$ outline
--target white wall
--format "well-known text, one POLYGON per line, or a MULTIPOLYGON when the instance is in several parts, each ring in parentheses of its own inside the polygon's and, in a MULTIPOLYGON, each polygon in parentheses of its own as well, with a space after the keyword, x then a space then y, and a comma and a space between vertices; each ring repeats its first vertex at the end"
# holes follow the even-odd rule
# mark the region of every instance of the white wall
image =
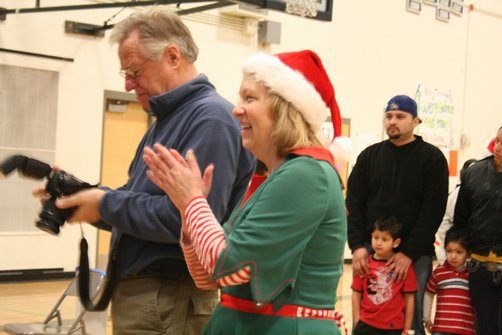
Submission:
MULTIPOLYGON (((433 7, 423 6, 422 14, 418 15, 405 11, 405 0, 370 1, 366 0, 334 1, 333 22, 327 23, 304 19, 270 11, 268 19, 282 22, 282 40, 280 45, 258 46, 256 36, 245 36, 237 29, 224 25, 202 23, 197 15, 184 18, 201 50, 197 65, 200 72, 206 73, 216 86, 219 92, 230 100, 235 102, 241 75, 240 66, 247 55, 256 50, 278 52, 310 48, 316 51, 322 58, 334 84, 342 115, 351 119, 352 137, 368 134, 381 139, 382 109, 386 101, 395 94, 415 94, 418 84, 443 90, 451 90, 454 101, 457 136, 463 133, 469 134, 473 144, 460 152, 460 162, 471 157, 482 157, 485 144, 502 123, 502 101, 497 94, 502 85, 502 47, 500 40, 502 29, 502 1, 486 0, 470 1, 478 8, 499 14, 492 16, 477 10, 461 17, 452 16, 449 23, 437 21, 433 7)), ((0 64, 21 66, 59 71, 60 77, 56 155, 56 164, 93 183, 99 181, 102 136, 103 90, 123 90, 115 47, 110 47, 105 39, 64 34, 63 20, 100 24, 119 10, 117 9, 8 15, 6 22, 0 22, 0 47, 74 58, 72 63, 4 53, 0 52, 0 64)), ((50 243, 49 236, 39 235, 40 247, 48 254, 64 255, 57 261, 68 270, 75 266, 79 230, 74 227, 63 232, 61 239, 65 243, 50 243)), ((28 253, 19 260, 8 262, 0 257, 0 270, 11 268, 23 262, 24 266, 40 267, 40 254, 28 253)), ((0 255, 9 250, 21 250, 15 237, 0 237, 0 255)), ((34 1, 0 1, 0 7, 14 8, 33 5, 34 1)), ((89 227, 87 236, 95 246, 95 232, 89 227)), ((134 9, 127 9, 116 18, 121 19, 134 9)), ((68 4, 68 1, 51 1, 49 5, 68 4)), ((218 18, 219 11, 211 11, 207 15, 218 18)))
POLYGON ((462 122, 463 133, 468 134, 471 140, 471 145, 461 152, 463 160, 471 158, 480 158, 485 152, 485 148, 490 139, 494 137, 497 131, 502 125, 502 45, 501 41, 502 31, 502 1, 491 1, 487 0, 480 3, 480 8, 492 11, 492 13, 484 13, 480 11, 474 11, 470 16, 468 35, 467 65, 466 70, 466 91, 462 122))
MULTIPOLYGON (((59 72, 58 113, 58 123, 56 131, 56 155, 55 161, 58 166, 90 182, 98 182, 100 173, 101 141, 103 111, 103 90, 107 87, 109 68, 117 68, 112 50, 102 41, 89 38, 64 35, 64 20, 98 20, 103 22, 112 12, 79 12, 61 12, 50 14, 27 14, 9 15, 5 22, 0 23, 0 46, 5 48, 58 56, 76 59, 73 63, 5 53, 0 53, 0 63, 8 65, 22 66, 39 69, 45 69, 59 72)), ((60 236, 54 237, 42 232, 20 235, 6 234, 0 235, 0 255, 10 255, 10 257, 0 257, 0 270, 62 267, 69 272, 77 266, 78 244, 80 233, 80 227, 66 225, 60 236)), ((85 227, 86 237, 92 246, 96 245, 96 232, 94 228, 85 227)), ((8 8, 16 8, 22 3, 11 1, 11 4, 0 4, 8 8)), ((95 258, 95 248, 91 247, 90 260, 95 258)), ((32 6, 34 2, 24 3, 28 6, 32 6)), ((32 111, 36 114, 36 105, 32 111)))
MULTIPOLYGON (((460 146, 460 134, 467 134, 471 140, 471 146, 459 149, 459 166, 470 157, 481 158, 486 154, 485 146, 502 124, 502 100, 497 99, 497 93, 502 86, 502 65, 501 60, 502 1, 479 0, 467 2, 475 7, 470 13, 466 8, 462 17, 453 15, 448 23, 435 19, 435 7, 424 5, 419 15, 405 11, 405 0, 375 1, 353 1, 334 1, 333 23, 320 23, 274 13, 269 15, 272 20, 283 21, 283 31, 281 45, 271 47, 271 52, 310 48, 319 53, 333 81, 342 115, 351 119, 351 138, 356 139, 360 136, 382 138, 382 109, 389 98, 397 94, 414 95, 419 85, 444 91, 451 91, 455 113, 454 124, 456 145, 460 146)), ((456 183, 457 178, 451 178, 451 187, 456 183)))

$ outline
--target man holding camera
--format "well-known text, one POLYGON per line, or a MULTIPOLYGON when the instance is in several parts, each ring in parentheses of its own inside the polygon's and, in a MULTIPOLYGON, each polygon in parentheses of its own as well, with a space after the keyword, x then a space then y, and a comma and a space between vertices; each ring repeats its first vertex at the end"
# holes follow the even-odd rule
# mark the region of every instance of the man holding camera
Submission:
POLYGON ((112 317, 114 334, 199 334, 217 302, 217 291, 199 291, 188 273, 179 244, 181 221, 179 212, 166 195, 146 177, 147 168, 142 159, 144 148, 158 143, 184 153, 191 149, 196 153, 203 172, 210 163, 215 165, 212 187, 208 200, 219 221, 223 222, 245 192, 254 167, 253 157, 241 147, 240 128, 231 115, 233 105, 218 95, 206 76, 198 74, 194 64, 199 52, 188 29, 176 15, 158 5, 150 10, 137 12, 115 26, 110 41, 119 45, 118 52, 127 91, 134 90, 142 107, 156 118, 139 145, 129 169, 129 181, 118 190, 89 189, 58 200, 55 204, 61 208, 77 207, 69 222, 90 222, 101 228, 112 231, 111 261, 115 266, 117 282, 112 299, 112 317))

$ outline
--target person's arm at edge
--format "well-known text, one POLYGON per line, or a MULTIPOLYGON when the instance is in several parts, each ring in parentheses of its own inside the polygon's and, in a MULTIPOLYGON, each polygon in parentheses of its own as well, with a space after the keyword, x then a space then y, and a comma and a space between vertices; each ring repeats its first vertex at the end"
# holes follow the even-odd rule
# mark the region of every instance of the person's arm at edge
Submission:
POLYGON ((425 290, 423 305, 423 311, 424 325, 426 329, 429 333, 432 333, 432 325, 433 327, 432 318, 432 310, 434 298, 434 293, 431 292, 427 290, 425 290))
POLYGON ((439 264, 443 264, 445 260, 444 247, 444 243, 446 232, 450 229, 453 224, 453 220, 454 214, 455 204, 458 196, 459 186, 455 186, 457 187, 452 191, 448 197, 446 209, 443 219, 436 233, 435 238, 436 254, 439 264))
POLYGON ((368 271, 369 261, 369 252, 368 247, 365 243, 366 226, 366 221, 364 211, 366 204, 368 191, 367 188, 367 181, 365 169, 365 151, 359 155, 359 157, 352 171, 348 181, 346 205, 348 212, 348 240, 349 246, 352 251, 352 262, 355 275, 366 275, 368 271))
MULTIPOLYGON (((403 293, 406 305, 405 306, 405 322, 404 329, 411 329, 413 320, 414 310, 414 299, 415 293, 403 293)), ((403 335, 408 335, 404 332, 403 330, 403 335)))
POLYGON ((362 293, 358 291, 354 290, 352 292, 352 307, 353 327, 355 327, 356 326, 360 319, 360 310, 362 295, 362 293))
POLYGON ((348 213, 348 239, 349 247, 353 252, 359 248, 365 247, 366 222, 364 210, 365 212, 368 191, 367 187, 366 168, 366 153, 364 150, 359 156, 348 179, 347 188, 346 206, 348 213))

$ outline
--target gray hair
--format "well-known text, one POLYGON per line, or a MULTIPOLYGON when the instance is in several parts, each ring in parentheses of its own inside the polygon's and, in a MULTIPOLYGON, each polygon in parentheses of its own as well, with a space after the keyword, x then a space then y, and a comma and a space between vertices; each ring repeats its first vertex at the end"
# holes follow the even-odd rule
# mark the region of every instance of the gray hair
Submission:
POLYGON ((172 45, 176 45, 179 49, 183 57, 192 63, 196 61, 199 49, 195 43, 189 30, 176 14, 171 11, 167 6, 155 6, 152 8, 135 12, 114 26, 110 39, 110 43, 121 43, 134 31, 138 31, 139 35, 139 50, 145 56, 160 59, 162 53, 167 46, 172 45))

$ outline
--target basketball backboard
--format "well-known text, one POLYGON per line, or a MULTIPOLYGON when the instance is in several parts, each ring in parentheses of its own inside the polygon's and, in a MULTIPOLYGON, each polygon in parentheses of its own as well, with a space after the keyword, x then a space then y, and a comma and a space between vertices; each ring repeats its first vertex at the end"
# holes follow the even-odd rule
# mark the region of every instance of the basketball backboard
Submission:
MULTIPOLYGON (((308 17, 309 18, 322 21, 332 21, 333 0, 312 0, 316 2, 317 13, 316 16, 308 17)), ((241 0, 239 2, 257 6, 257 7, 285 12, 286 12, 286 4, 287 0, 241 0)))

